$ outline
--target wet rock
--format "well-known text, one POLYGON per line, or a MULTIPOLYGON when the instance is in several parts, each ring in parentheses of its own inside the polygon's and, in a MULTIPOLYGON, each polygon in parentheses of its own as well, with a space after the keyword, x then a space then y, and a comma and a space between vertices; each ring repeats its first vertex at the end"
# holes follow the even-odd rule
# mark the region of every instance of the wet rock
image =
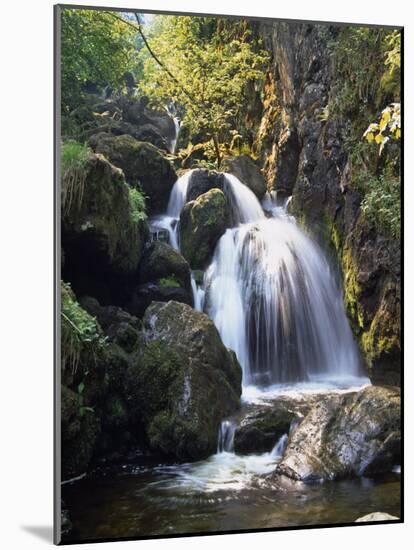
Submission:
POLYGON ((154 303, 147 309, 144 319, 144 343, 135 363, 129 369, 125 385, 125 392, 130 415, 138 421, 144 423, 150 447, 154 451, 182 460, 195 460, 207 457, 216 450, 218 429, 222 419, 232 413, 239 407, 241 390, 241 369, 234 353, 225 348, 213 323, 205 314, 196 311, 186 305, 171 301, 166 304, 154 303))
POLYGON ((195 200, 187 203, 182 210, 180 218, 180 240, 182 253, 193 269, 205 269, 212 257, 217 242, 230 224, 230 218, 227 200, 223 192, 218 189, 213 189, 201 195, 195 200))
POLYGON ((151 282, 157 284, 161 282, 161 286, 174 286, 167 283, 175 283, 175 286, 180 286, 191 294, 191 274, 190 267, 185 258, 177 251, 169 245, 161 241, 155 241, 146 247, 140 265, 138 275, 138 280, 140 284, 151 282))
POLYGON ((90 144, 95 151, 102 154, 114 164, 123 170, 127 181, 132 186, 141 189, 148 198, 148 207, 151 213, 157 213, 164 212, 167 206, 170 193, 177 176, 171 164, 155 146, 145 142, 139 141, 128 135, 113 136, 105 133, 101 133, 91 136, 90 144))
POLYGON ((355 520, 355 522, 365 522, 382 521, 399 520, 400 518, 391 515, 387 513, 381 512, 375 512, 366 515, 355 520))
POLYGON ((241 420, 238 427, 235 432, 234 441, 235 452, 242 454, 254 454, 268 452, 273 448, 275 444, 282 435, 288 434, 293 420, 297 417, 292 407, 286 402, 275 402, 271 405, 258 406, 251 408, 248 413, 241 420))
POLYGON ((259 168, 251 158, 246 155, 239 155, 241 156, 234 157, 225 161, 223 165, 224 170, 229 172, 235 176, 253 192, 260 201, 266 192, 266 184, 262 174, 259 168))
POLYGON ((400 422, 400 394, 397 388, 369 387, 357 393, 336 396, 313 407, 290 438, 283 458, 277 468, 277 472, 297 480, 306 481, 332 480, 351 476, 376 474, 390 471, 392 466, 400 462, 401 443, 400 422))
POLYGON ((190 179, 187 192, 187 202, 192 201, 197 199, 201 195, 215 188, 223 190, 224 184, 224 175, 215 171, 211 171, 206 169, 195 169, 192 173, 190 179))

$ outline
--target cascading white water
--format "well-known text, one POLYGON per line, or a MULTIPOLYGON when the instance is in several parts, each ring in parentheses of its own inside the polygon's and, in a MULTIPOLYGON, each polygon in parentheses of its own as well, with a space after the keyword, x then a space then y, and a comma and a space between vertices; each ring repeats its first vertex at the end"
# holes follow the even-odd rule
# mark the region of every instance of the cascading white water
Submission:
POLYGON ((228 452, 234 452, 234 440, 237 424, 229 420, 225 420, 221 422, 219 430, 218 438, 217 453, 228 452))
POLYGON ((233 176, 226 175, 225 187, 237 226, 227 230, 218 243, 213 260, 206 275, 206 309, 219 331, 225 345, 235 351, 243 370, 243 383, 264 386, 275 384, 330 380, 340 381, 361 375, 359 356, 345 313, 340 290, 321 250, 298 226, 292 217, 288 216, 282 208, 272 208, 272 218, 266 218, 258 200, 250 190, 233 176))
POLYGON ((270 456, 275 459, 279 459, 282 458, 285 449, 287 445, 288 440, 288 436, 287 434, 283 434, 279 439, 273 448, 270 453, 270 456))

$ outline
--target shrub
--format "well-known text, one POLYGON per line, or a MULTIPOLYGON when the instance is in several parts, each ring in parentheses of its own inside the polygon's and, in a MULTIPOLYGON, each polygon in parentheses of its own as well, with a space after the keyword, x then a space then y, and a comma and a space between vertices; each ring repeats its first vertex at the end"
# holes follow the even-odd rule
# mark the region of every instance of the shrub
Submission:
POLYGON ((61 351, 62 371, 69 367, 74 374, 83 355, 94 363, 102 353, 106 351, 107 345, 107 338, 103 335, 100 327, 95 318, 89 315, 77 302, 69 284, 62 282, 61 285, 61 351))
POLYGON ((73 141, 69 141, 61 145, 61 152, 62 198, 62 208, 63 214, 67 214, 73 206, 80 209, 83 197, 86 174, 85 168, 91 153, 89 148, 84 144, 73 141))
POLYGON ((382 175, 378 177, 370 177, 366 184, 367 190, 361 205, 362 210, 367 219, 373 222, 383 234, 391 236, 398 239, 400 235, 401 220, 400 197, 400 181, 396 178, 392 178, 382 175))
POLYGON ((135 223, 144 222, 147 218, 146 209, 145 198, 144 194, 140 191, 134 188, 129 188, 129 200, 131 212, 131 218, 135 223))

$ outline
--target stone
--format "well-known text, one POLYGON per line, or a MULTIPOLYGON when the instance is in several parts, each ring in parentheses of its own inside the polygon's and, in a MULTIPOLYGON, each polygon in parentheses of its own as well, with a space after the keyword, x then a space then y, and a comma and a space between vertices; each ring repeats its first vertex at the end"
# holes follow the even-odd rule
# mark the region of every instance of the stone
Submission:
POLYGON ((209 191, 199 196, 196 200, 188 202, 184 207, 181 213, 179 225, 181 249, 183 255, 189 263, 192 269, 199 270, 205 269, 211 260, 217 242, 223 234, 230 224, 230 218, 228 205, 226 197, 221 190, 214 188, 209 191))
POLYGON ((277 473, 288 476, 293 479, 308 482, 339 479, 354 476, 377 474, 390 471, 395 464, 399 464, 401 456, 400 393, 398 389, 372 386, 355 393, 334 397, 314 405, 290 437, 282 460, 277 467, 277 473))
POLYGON ((131 418, 144 423, 150 447, 155 452, 181 460, 198 460, 215 453, 219 426, 222 420, 237 410, 240 404, 241 386, 241 369, 234 353, 226 349, 212 321, 203 313, 196 311, 184 304, 171 301, 167 303, 154 303, 149 306, 144 317, 144 341, 135 363, 130 366, 125 384, 125 392, 131 418))

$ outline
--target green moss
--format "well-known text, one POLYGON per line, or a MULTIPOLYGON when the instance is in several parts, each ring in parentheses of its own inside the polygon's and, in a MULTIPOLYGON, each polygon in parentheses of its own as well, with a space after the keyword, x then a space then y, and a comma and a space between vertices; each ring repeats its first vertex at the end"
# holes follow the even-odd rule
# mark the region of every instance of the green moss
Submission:
POLYGON ((167 277, 161 278, 157 281, 160 286, 166 287, 181 288, 180 282, 179 282, 175 276, 171 276, 167 277))

